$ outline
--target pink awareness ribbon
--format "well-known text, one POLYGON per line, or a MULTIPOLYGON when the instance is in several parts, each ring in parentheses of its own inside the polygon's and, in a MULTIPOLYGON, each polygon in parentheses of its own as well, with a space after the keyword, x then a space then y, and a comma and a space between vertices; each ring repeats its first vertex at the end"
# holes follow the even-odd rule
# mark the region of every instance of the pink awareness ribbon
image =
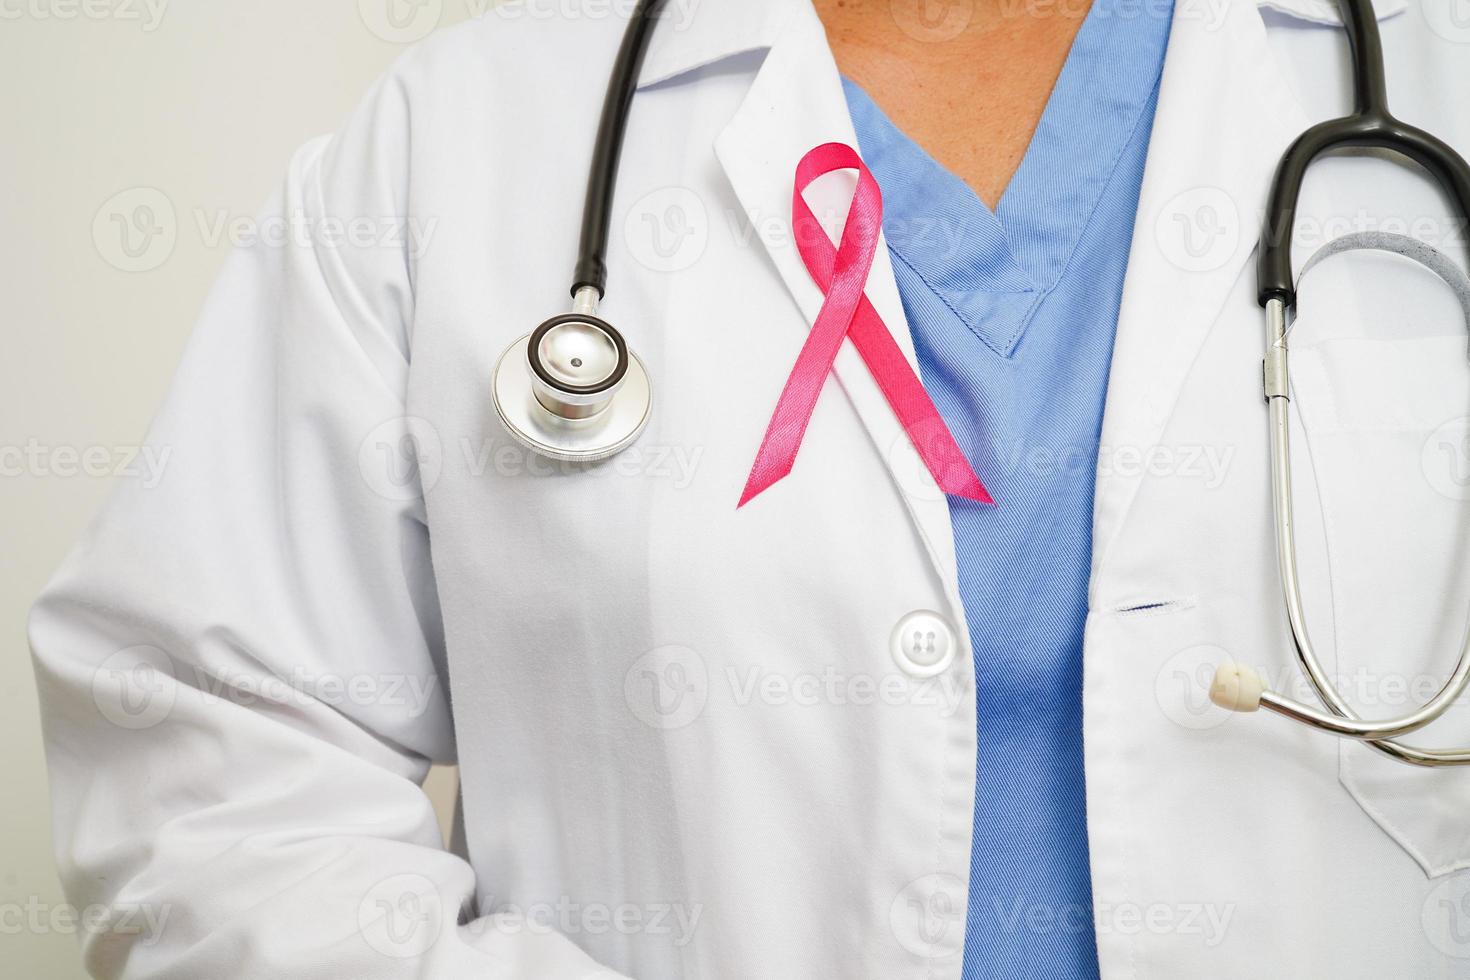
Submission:
POLYGON ((799 253, 814 281, 825 293, 823 304, 779 398, 737 509, 789 474, 823 386, 845 337, 849 336, 937 484, 945 493, 993 505, 994 501, 972 469, 909 362, 863 291, 877 248, 882 219, 882 195, 877 183, 854 149, 842 143, 826 143, 808 152, 797 166, 793 199, 793 228, 799 253), (806 187, 819 177, 839 169, 855 169, 859 179, 838 246, 834 246, 802 196, 806 187))

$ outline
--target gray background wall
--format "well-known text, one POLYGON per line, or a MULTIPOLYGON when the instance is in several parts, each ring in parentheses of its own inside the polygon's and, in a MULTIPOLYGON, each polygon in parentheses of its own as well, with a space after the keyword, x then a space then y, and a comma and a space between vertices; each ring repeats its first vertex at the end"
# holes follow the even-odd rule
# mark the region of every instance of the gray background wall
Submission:
MULTIPOLYGON (((0 242, 0 665, 0 975, 18 980, 80 980, 83 974, 52 864, 45 775, 24 622, 28 605, 108 491, 111 472, 137 444, 164 391, 202 299, 229 246, 213 234, 222 218, 252 217, 274 187, 294 147, 336 127, 374 77, 413 40, 483 11, 492 0, 251 0, 0 0, 0 242), (154 237, 145 239, 133 224, 130 245, 121 234, 152 207, 154 237)), ((431 786, 441 805, 453 795, 453 774, 438 773, 431 786)))

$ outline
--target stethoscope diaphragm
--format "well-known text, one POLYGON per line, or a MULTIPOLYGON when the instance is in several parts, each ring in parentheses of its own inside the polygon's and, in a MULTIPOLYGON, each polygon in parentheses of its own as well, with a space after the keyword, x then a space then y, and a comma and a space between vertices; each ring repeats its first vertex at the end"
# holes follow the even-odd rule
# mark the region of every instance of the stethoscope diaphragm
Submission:
POLYGON ((613 456, 632 444, 647 425, 652 408, 651 386, 646 369, 615 328, 578 304, 579 310, 551 318, 513 344, 499 357, 491 383, 495 411, 511 436, 523 446, 551 459, 589 463, 613 456))

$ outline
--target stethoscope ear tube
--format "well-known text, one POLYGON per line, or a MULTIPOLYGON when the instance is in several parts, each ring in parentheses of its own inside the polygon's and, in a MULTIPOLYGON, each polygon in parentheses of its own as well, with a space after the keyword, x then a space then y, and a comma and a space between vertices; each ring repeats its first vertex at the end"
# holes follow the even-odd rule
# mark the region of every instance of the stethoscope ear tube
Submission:
MULTIPOLYGON (((1320 661, 1309 636, 1299 577, 1293 506, 1290 430, 1290 385, 1287 344, 1291 315, 1284 298, 1274 297, 1266 301, 1267 338, 1263 377, 1269 412, 1273 509, 1279 576, 1297 662, 1324 707, 1316 708, 1272 691, 1258 674, 1246 666, 1230 663, 1220 666, 1209 691, 1213 702, 1235 712, 1252 712, 1263 708, 1323 732, 1359 740, 1395 760, 1424 767, 1470 766, 1470 749, 1424 749, 1394 740, 1423 728, 1442 717, 1470 686, 1470 623, 1467 629, 1454 667, 1439 691, 1416 710, 1392 719, 1361 720, 1335 687, 1320 661)), ((1357 249, 1377 249, 1396 253, 1426 266, 1456 291, 1470 330, 1470 279, 1453 261, 1419 240, 1380 232, 1360 232, 1335 239, 1307 261, 1302 274, 1327 257, 1357 249)))
POLYGON ((1389 112, 1381 42, 1376 16, 1369 0, 1338 0, 1352 50, 1355 110, 1350 116, 1319 123, 1303 133, 1291 144, 1279 163, 1270 190, 1258 251, 1258 302, 1264 307, 1273 299, 1282 300, 1288 310, 1294 309, 1296 300, 1291 254, 1298 199, 1309 166, 1321 155, 1341 148, 1360 147, 1384 149, 1403 154, 1426 169, 1454 198, 1463 221, 1470 213, 1470 165, 1452 148, 1433 135, 1397 119, 1389 112))
MULTIPOLYGON (((1254 671, 1231 663, 1220 667, 1209 692, 1217 704, 1234 711, 1269 710, 1322 731, 1359 740, 1398 761, 1426 767, 1470 765, 1470 750, 1425 750, 1393 740, 1436 721, 1470 686, 1470 626, 1454 669, 1439 692, 1419 709, 1395 719, 1361 721, 1330 682, 1308 638, 1298 576, 1291 487, 1290 408, 1287 332, 1296 312, 1297 294, 1291 256, 1298 197, 1310 164, 1326 152, 1347 147, 1373 147, 1398 152, 1423 166, 1456 200, 1462 221, 1470 214, 1470 167, 1451 147, 1429 133, 1398 120, 1389 112, 1380 34, 1371 0, 1338 0, 1352 51, 1355 112, 1311 127, 1293 142, 1279 162, 1271 187, 1258 248, 1258 300, 1267 313, 1267 340, 1263 368, 1264 389, 1270 417, 1273 495, 1279 572, 1298 663, 1326 710, 1322 710, 1274 693, 1254 671)), ((1353 248, 1385 248, 1426 263, 1457 290, 1470 318, 1470 281, 1446 258, 1426 257, 1427 245, 1397 236, 1364 233, 1330 243, 1313 260, 1353 248)))

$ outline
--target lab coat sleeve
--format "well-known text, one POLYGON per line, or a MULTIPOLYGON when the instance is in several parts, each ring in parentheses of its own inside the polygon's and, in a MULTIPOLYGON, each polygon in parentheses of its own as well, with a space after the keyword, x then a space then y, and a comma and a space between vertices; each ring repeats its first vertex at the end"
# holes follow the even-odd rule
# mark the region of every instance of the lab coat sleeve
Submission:
POLYGON ((404 89, 390 74, 338 135, 305 146, 261 222, 258 240, 234 251, 210 297, 140 460, 139 475, 123 483, 37 602, 30 623, 53 795, 55 843, 68 900, 91 917, 81 928, 87 968, 97 977, 154 980, 209 978, 563 980, 615 977, 541 922, 468 917, 477 884, 469 864, 444 849, 434 814, 420 786, 431 762, 452 760, 454 743, 422 488, 429 461, 413 457, 432 443, 404 406, 412 341, 415 256, 434 245, 418 220, 418 242, 409 231, 412 116, 404 89))

